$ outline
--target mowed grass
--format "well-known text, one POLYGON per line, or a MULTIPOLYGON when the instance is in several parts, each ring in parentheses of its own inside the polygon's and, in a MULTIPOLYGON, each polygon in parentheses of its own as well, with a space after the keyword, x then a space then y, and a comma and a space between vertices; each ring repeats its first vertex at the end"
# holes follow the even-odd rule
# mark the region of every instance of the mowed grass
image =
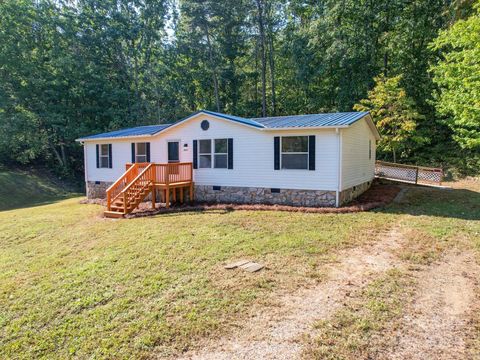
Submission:
MULTIPOLYGON (((408 193, 403 203, 373 212, 350 214, 310 214, 279 212, 225 211, 174 213, 145 218, 110 220, 101 217, 102 206, 79 204, 79 197, 59 201, 54 195, 50 204, 0 212, 0 358, 146 358, 176 354, 187 349, 202 337, 222 335, 235 322, 248 321, 247 313, 253 308, 272 305, 270 298, 278 289, 290 289, 322 280, 323 265, 338 249, 376 240, 379 232, 401 222, 416 236, 438 239, 419 248, 426 259, 430 258, 430 247, 478 235, 479 193, 471 190, 433 191, 420 188, 408 193), (268 265, 264 271, 252 274, 239 270, 228 271, 223 268, 224 263, 241 259, 251 259, 268 265)), ((16 196, 8 193, 5 202, 16 196)))
POLYGON ((335 250, 375 239, 375 234, 390 223, 396 215, 379 213, 340 214, 336 215, 246 211, 181 213, 125 220, 109 220, 101 217, 102 206, 79 204, 80 198, 73 198, 46 205, 0 212, 0 358, 137 358, 174 354, 184 350, 201 337, 219 335, 235 321, 241 320, 252 307, 269 305, 269 296, 277 289, 294 287, 321 280, 321 265, 335 250), (267 270, 252 274, 239 270, 229 271, 223 269, 224 263, 241 259, 250 259, 267 264, 267 270))
MULTIPOLYGON (((316 327, 305 341, 306 349, 303 354, 305 358, 326 359, 368 359, 385 357, 384 349, 388 349, 398 340, 396 332, 401 325, 401 320, 413 300, 417 285, 413 274, 420 269, 419 266, 428 266, 441 259, 447 250, 473 252, 480 263, 480 179, 472 179, 446 184, 453 187, 449 191, 422 187, 410 187, 402 201, 380 211, 395 214, 401 221, 397 223, 402 233, 403 244, 397 255, 404 263, 405 269, 393 269, 380 276, 346 300, 345 306, 334 314, 328 320, 316 322, 316 327)), ((473 330, 478 335, 466 339, 471 354, 480 353, 480 332, 473 330)), ((480 318, 478 314, 478 304, 470 310, 472 318, 469 324, 475 329, 480 329, 480 318)), ((480 300, 480 293, 476 294, 480 300)))
POLYGON ((13 171, 4 169, 0 166, 0 211, 48 203, 57 200, 73 196, 66 188, 61 186, 45 176, 35 173, 19 170, 13 171))

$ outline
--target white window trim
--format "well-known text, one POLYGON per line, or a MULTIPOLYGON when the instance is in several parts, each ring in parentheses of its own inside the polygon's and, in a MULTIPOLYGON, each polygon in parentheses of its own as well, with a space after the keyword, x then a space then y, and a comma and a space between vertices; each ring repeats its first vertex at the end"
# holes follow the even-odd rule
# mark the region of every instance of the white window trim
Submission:
POLYGON ((105 169, 107 168, 111 168, 109 167, 110 159, 110 148, 109 144, 100 144, 99 149, 99 168, 105 169), (107 166, 102 166, 102 158, 106 158, 107 160, 107 166), (105 146, 106 146, 107 150, 107 154, 102 154, 102 147, 105 146))
POLYGON ((198 169, 211 169, 213 165, 213 161, 214 161, 212 154, 213 151, 212 146, 212 139, 199 139, 198 142, 198 160, 197 158, 198 164, 198 169), (200 158, 202 155, 209 155, 211 160, 210 163, 210 167, 201 167, 201 163, 200 158), (201 152, 201 142, 204 141, 210 141, 210 151, 209 153, 205 153, 201 152))
POLYGON ((310 137, 307 135, 291 135, 287 136, 281 136, 280 139, 280 170, 289 170, 300 171, 309 170, 309 145, 310 137), (291 137, 306 137, 307 139, 307 152, 283 152, 283 138, 288 138, 291 137), (307 154, 307 163, 305 168, 299 169, 291 169, 283 168, 283 155, 285 154, 290 154, 294 155, 296 154, 303 155, 307 154))
POLYGON ((213 162, 212 164, 213 168, 218 169, 228 169, 228 138, 218 138, 216 139, 212 139, 213 149, 212 147, 213 157, 213 162), (225 140, 226 142, 227 148, 227 152, 223 153, 217 153, 215 150, 215 142, 218 140, 225 140), (226 155, 227 158, 227 162, 225 167, 215 167, 215 155, 226 155))
POLYGON ((228 138, 212 138, 208 139, 198 139, 198 153, 197 157, 198 165, 198 169, 228 169, 228 138), (227 144, 227 152, 225 153, 216 153, 215 150, 215 141, 217 140, 226 140, 227 144), (226 155, 227 157, 227 163, 226 167, 215 167, 215 155, 226 155), (200 164, 200 156, 202 155, 208 155, 212 158, 211 159, 210 167, 201 167, 200 164), (201 149, 200 142, 203 141, 210 141, 210 153, 203 153, 199 150, 201 149))
POLYGON ((147 143, 149 142, 139 142, 135 143, 135 162, 138 163, 143 163, 147 162, 147 143), (145 153, 140 155, 139 156, 138 145, 140 144, 145 144, 145 153), (138 157, 141 156, 145 158, 145 160, 144 161, 140 161, 139 162, 138 157))

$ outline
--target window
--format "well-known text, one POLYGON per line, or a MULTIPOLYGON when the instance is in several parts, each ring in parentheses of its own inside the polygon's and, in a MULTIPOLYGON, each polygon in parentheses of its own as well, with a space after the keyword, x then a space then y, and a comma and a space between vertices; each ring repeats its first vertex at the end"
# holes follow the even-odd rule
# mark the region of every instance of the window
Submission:
POLYGON ((309 161, 309 154, 308 150, 309 146, 309 141, 308 136, 291 136, 287 137, 281 137, 281 169, 308 169, 309 161))
POLYGON ((227 169, 229 160, 228 159, 228 139, 215 139, 211 140, 210 139, 206 140, 199 140, 199 168, 220 168, 227 169))
POLYGON ((102 168, 109 168, 109 160, 110 156, 109 145, 107 144, 102 144, 100 145, 99 160, 99 167, 102 168))
POLYGON ((147 143, 136 143, 135 160, 136 163, 142 163, 147 162, 147 143))
POLYGON ((227 168, 228 166, 228 143, 227 139, 216 139, 214 140, 215 144, 214 149, 215 147, 214 162, 214 168, 227 168))
POLYGON ((371 160, 372 156, 372 142, 373 141, 369 140, 369 160, 371 160))
POLYGON ((211 154, 212 146, 210 138, 209 140, 199 140, 199 168, 211 168, 212 166, 212 156, 211 154))

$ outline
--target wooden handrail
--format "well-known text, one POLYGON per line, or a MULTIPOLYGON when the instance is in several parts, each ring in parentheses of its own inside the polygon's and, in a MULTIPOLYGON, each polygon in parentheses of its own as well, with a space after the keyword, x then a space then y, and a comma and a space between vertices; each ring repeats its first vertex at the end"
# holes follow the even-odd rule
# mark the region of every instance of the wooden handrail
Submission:
POLYGON ((106 190, 107 192, 110 191, 124 179, 127 175, 128 174, 135 168, 137 164, 133 164, 121 177, 106 190))
MULTIPOLYGON (((113 208, 123 207, 123 213, 126 214, 133 210, 150 191, 155 191, 155 187, 162 186, 166 187, 166 201, 168 204, 169 190, 170 185, 174 188, 174 200, 177 186, 190 183, 190 195, 192 199, 193 163, 189 162, 183 162, 181 163, 140 163, 126 164, 126 172, 113 184, 107 190, 107 208, 109 212, 113 208)), ((152 195, 152 202, 156 199, 152 195)))
POLYGON ((117 194, 112 197, 112 192, 120 185, 125 181, 125 184, 125 185, 128 184, 128 179, 127 181, 124 180, 129 178, 127 177, 139 167, 135 164, 129 168, 123 175, 106 190, 107 200, 107 208, 110 212, 111 206, 111 205, 118 197, 121 193, 119 190, 118 194, 117 194))
POLYGON ((150 163, 141 173, 137 175, 137 177, 132 180, 128 186, 123 189, 121 193, 125 193, 127 191, 143 176, 154 164, 150 163))

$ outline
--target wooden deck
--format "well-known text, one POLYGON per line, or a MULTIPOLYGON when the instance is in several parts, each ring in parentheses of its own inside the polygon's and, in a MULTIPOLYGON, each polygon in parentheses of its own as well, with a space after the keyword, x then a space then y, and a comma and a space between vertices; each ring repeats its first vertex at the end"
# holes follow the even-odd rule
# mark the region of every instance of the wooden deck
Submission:
POLYGON ((178 202, 183 203, 188 197, 189 201, 193 201, 194 197, 193 188, 193 168, 192 163, 130 163, 126 165, 126 172, 113 184, 107 190, 107 208, 105 212, 105 216, 110 217, 120 217, 131 212, 151 193, 153 208, 158 200, 165 203, 168 208, 172 202, 178 202), (159 194, 161 199, 156 199, 159 194))

